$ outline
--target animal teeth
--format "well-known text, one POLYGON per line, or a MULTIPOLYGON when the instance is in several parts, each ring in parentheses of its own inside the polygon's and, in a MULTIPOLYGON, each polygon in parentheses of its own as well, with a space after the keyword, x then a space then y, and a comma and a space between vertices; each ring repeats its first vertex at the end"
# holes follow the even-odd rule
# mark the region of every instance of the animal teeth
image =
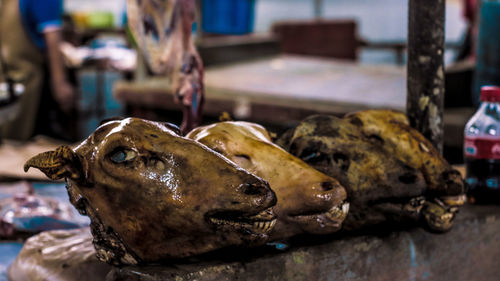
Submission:
POLYGON ((337 210, 333 210, 333 207, 331 210, 325 213, 325 216, 329 218, 330 219, 334 220, 340 218, 340 214, 339 213, 340 209, 338 208, 334 208, 337 210))
POLYGON ((446 208, 446 207, 445 203, 438 198, 434 198, 434 202, 441 206, 441 207, 446 208))
POLYGON ((451 220, 453 218, 453 214, 449 213, 446 214, 441 217, 445 220, 451 220))
POLYGON ((254 222, 253 225, 254 230, 264 233, 270 231, 274 226, 276 222, 276 219, 275 219, 271 221, 261 222, 254 222))
POLYGON ((409 203, 411 206, 412 207, 417 208, 422 206, 425 202, 426 201, 424 197, 423 196, 419 196, 421 197, 412 198, 409 203))
POLYGON ((270 221, 256 221, 252 223, 237 222, 220 219, 214 218, 210 218, 210 221, 215 224, 219 225, 223 225, 242 226, 251 228, 254 230, 260 233, 265 233, 269 231, 274 227, 276 223, 276 219, 274 219, 270 221))
POLYGON ((269 220, 273 218, 274 217, 274 213, 272 209, 273 208, 269 208, 262 211, 256 215, 253 216, 248 219, 257 220, 269 220))
POLYGON ((332 220, 341 220, 345 218, 349 210, 349 202, 348 204, 347 202, 342 204, 341 209, 337 206, 332 207, 329 211, 325 213, 325 216, 332 220))
POLYGON ((347 214, 349 210, 350 206, 350 204, 346 202, 346 204, 345 202, 342 206, 342 211, 345 213, 343 214, 347 214))
POLYGON ((260 222, 254 222, 253 225, 254 228, 256 229, 260 229, 260 222))
POLYGON ((271 223, 270 228, 272 229, 275 225, 277 221, 276 219, 272 220, 271 223))
POLYGON ((255 228, 260 229, 264 229, 265 225, 265 223, 261 222, 255 222, 254 225, 255 228))
POLYGON ((210 218, 211 222, 217 224, 229 224, 231 223, 230 221, 214 218, 210 218))
POLYGON ((426 202, 426 201, 425 197, 421 196, 419 197, 417 197, 410 199, 410 201, 403 206, 403 209, 408 212, 414 212, 419 213, 423 207, 426 202))
POLYGON ((441 197, 441 201, 442 199, 446 205, 455 206, 460 206, 464 204, 466 202, 467 198, 465 194, 461 194, 463 195, 453 196, 451 196, 441 197))

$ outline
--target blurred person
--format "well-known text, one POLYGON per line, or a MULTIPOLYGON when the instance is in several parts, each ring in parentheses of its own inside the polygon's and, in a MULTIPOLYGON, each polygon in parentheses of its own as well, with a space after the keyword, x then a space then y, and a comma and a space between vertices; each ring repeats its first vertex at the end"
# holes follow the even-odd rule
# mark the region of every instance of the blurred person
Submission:
POLYGON ((457 61, 466 60, 475 60, 475 53, 476 43, 478 32, 478 12, 480 0, 462 0, 463 16, 467 22, 467 28, 464 40, 457 56, 457 61))
POLYGON ((67 120, 75 103, 76 93, 72 85, 68 82, 62 56, 60 51, 63 4, 63 0, 0 0, 0 47, 2 63, 5 67, 0 73, 2 82, 9 79, 23 85, 25 90, 20 99, 20 111, 14 120, 4 125, 2 129, 3 137, 21 140, 27 140, 36 133, 50 133, 51 129, 56 122, 53 111, 57 112, 58 119, 67 120))

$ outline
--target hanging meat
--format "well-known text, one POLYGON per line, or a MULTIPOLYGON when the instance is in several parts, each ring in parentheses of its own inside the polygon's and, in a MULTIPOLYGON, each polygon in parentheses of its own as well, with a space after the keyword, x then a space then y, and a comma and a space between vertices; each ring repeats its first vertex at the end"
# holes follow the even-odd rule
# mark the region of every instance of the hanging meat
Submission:
POLYGON ((156 75, 163 75, 169 78, 175 95, 175 101, 182 104, 183 110, 183 120, 181 130, 184 134, 198 125, 201 120, 204 93, 203 80, 204 70, 202 61, 195 47, 191 36, 195 13, 195 0, 127 0, 127 16, 130 29, 151 71, 156 75))

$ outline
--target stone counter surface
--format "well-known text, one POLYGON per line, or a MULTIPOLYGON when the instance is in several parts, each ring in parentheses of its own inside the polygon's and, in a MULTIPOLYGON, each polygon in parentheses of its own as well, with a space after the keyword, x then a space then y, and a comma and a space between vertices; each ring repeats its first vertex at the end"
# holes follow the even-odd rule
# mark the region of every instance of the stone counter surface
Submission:
POLYGON ((433 234, 419 228, 400 230, 379 227, 360 234, 339 234, 329 237, 310 237, 292 242, 293 246, 284 251, 273 250, 269 247, 255 250, 233 250, 213 256, 200 263, 187 263, 179 265, 118 268, 109 273, 106 280, 173 280, 177 281, 212 280, 317 280, 321 281, 342 280, 500 280, 500 206, 473 206, 467 205, 461 211, 456 219, 454 228, 450 232, 443 234, 433 234))

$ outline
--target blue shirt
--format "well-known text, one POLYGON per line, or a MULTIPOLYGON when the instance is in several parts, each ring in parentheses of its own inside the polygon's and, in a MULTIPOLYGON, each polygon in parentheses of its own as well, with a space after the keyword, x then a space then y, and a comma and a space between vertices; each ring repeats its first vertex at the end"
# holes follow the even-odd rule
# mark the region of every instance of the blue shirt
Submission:
POLYGON ((26 32, 38 48, 45 50, 46 46, 43 32, 50 30, 52 28, 59 28, 62 26, 63 0, 19 0, 21 16, 26 32))

